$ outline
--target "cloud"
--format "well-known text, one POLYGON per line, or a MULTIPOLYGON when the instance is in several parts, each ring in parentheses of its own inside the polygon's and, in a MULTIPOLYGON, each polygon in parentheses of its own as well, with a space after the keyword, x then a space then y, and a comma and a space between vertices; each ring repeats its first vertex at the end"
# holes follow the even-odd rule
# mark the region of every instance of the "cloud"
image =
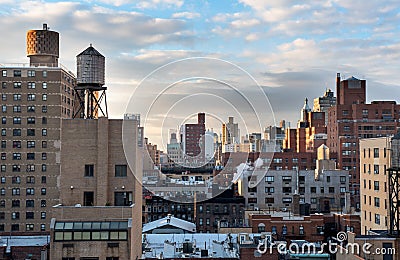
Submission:
POLYGON ((182 0, 148 0, 144 1, 140 1, 140 2, 136 4, 136 7, 140 9, 148 9, 167 8, 181 8, 184 3, 184 1, 182 0))
POLYGON ((176 13, 172 14, 172 18, 178 18, 193 19, 201 17, 200 13, 194 12, 178 12, 180 13, 176 13))

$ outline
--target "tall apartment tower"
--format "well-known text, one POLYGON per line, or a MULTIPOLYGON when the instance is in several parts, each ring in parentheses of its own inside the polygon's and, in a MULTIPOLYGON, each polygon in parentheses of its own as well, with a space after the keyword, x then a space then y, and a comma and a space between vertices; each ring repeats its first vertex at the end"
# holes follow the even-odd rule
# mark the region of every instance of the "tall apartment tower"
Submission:
POLYGON ((335 98, 334 93, 331 89, 327 89, 324 94, 323 96, 319 97, 314 99, 313 110, 315 112, 324 112, 325 114, 325 123, 327 126, 328 120, 328 112, 329 108, 335 105, 336 105, 336 96, 335 98))
POLYGON ((196 163, 204 161, 205 146, 204 137, 206 129, 205 128, 205 113, 198 113, 197 122, 196 124, 185 124, 181 129, 181 137, 183 149, 183 154, 190 162, 196 163), (192 159, 189 158, 192 157, 192 159))
POLYGON ((30 30, 27 34, 27 54, 30 60, 29 64, 22 66, 0 66, 1 95, 1 136, 0 207, 0 234, 3 233, 16 235, 20 232, 49 232, 50 218, 49 214, 53 205, 59 204, 60 194, 58 180, 60 173, 60 165, 61 131, 62 119, 71 118, 74 104, 74 88, 76 84, 76 78, 72 73, 58 65, 58 33, 50 30, 45 24, 42 30, 30 30))
POLYGON ((337 153, 337 159, 338 167, 344 170, 348 170, 351 176, 350 183, 350 191, 352 194, 352 204, 356 209, 360 209, 360 163, 359 142, 360 138, 372 138, 388 136, 396 133, 399 126, 399 115, 400 105, 397 105, 395 101, 372 101, 371 104, 366 104, 366 80, 362 80, 352 77, 345 80, 341 80, 339 72, 336 79, 337 89, 337 104, 329 109, 328 116, 329 120, 327 128, 328 139, 327 144, 331 151, 337 153))

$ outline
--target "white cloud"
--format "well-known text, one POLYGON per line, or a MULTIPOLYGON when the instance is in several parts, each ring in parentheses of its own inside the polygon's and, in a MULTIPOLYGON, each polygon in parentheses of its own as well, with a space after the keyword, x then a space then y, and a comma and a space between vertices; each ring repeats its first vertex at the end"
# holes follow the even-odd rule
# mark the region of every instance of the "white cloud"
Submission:
POLYGON ((181 8, 184 3, 184 1, 182 0, 147 0, 145 1, 141 1, 135 5, 137 6, 135 7, 142 9, 154 9, 162 7, 163 8, 181 8))
POLYGON ((259 39, 259 35, 255 33, 251 33, 247 35, 246 34, 246 38, 245 36, 246 41, 252 42, 253 41, 257 41, 259 39))
POLYGON ((180 13, 176 13, 172 14, 172 18, 180 18, 193 19, 201 17, 200 13, 194 12, 178 12, 180 13))

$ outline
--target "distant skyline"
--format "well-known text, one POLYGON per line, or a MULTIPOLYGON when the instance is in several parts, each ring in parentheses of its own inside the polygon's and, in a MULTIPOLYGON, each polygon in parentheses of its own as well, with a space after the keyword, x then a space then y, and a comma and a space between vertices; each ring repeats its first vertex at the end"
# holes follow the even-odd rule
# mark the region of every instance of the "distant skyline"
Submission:
POLYGON ((106 57, 106 80, 110 118, 122 118, 130 95, 141 80, 155 69, 171 61, 192 57, 206 57, 219 58, 236 64, 250 73, 262 87, 271 102, 277 123, 282 119, 289 121, 293 127, 299 118, 299 112, 307 96, 312 107, 312 100, 323 94, 327 87, 335 91, 335 76, 339 71, 345 79, 352 76, 367 80, 367 101, 378 100, 399 100, 400 64, 400 3, 394 0, 380 1, 376 0, 364 1, 329 0, 301 1, 278 0, 274 1, 255 0, 221 1, 156 0, 142 1, 115 0, 88 1, 22 1, 0 0, 0 19, 2 26, 0 30, 0 63, 27 63, 25 39, 27 29, 41 29, 42 23, 47 23, 51 29, 60 32, 60 62, 72 71, 76 72, 75 57, 91 43, 106 57))

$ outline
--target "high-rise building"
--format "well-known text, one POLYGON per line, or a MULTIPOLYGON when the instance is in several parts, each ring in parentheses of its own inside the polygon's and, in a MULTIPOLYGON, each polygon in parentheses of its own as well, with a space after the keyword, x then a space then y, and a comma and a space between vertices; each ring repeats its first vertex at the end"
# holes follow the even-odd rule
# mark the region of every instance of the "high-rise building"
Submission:
POLYGON ((2 91, 1 112, 1 151, 0 216, 0 233, 15 234, 19 232, 48 232, 50 221, 49 214, 52 206, 60 203, 60 191, 58 185, 60 173, 60 159, 62 119, 72 118, 74 103, 74 88, 76 84, 76 77, 68 70, 58 64, 58 32, 50 31, 45 24, 42 30, 29 30, 27 36, 27 54, 30 60, 29 64, 18 66, 0 66, 1 74, 0 78, 2 91))
POLYGON ((329 109, 329 120, 327 128, 328 139, 327 144, 331 151, 337 153, 337 159, 338 167, 348 171, 351 176, 350 183, 350 191, 352 194, 352 205, 358 209, 360 208, 360 161, 359 138, 372 138, 388 136, 396 133, 397 129, 400 125, 399 118, 400 105, 397 105, 395 101, 373 101, 369 104, 366 104, 366 80, 362 80, 352 77, 342 81, 338 72, 336 81, 337 87, 337 104, 329 109))
POLYGON ((228 120, 228 122, 222 125, 222 145, 231 144, 238 144, 240 141, 240 131, 238 127, 238 123, 234 123, 234 117, 229 117, 228 120))
POLYGON ((362 234, 368 234, 368 230, 388 230, 389 197, 388 175, 386 170, 390 168, 390 154, 391 146, 390 137, 381 137, 377 138, 360 139, 360 180, 361 212, 361 230, 362 234))
POLYGON ((205 126, 205 113, 198 113, 198 118, 197 123, 193 124, 186 124, 181 127, 181 140, 183 151, 183 155, 189 162, 197 164, 197 163, 204 162, 205 154, 204 156, 205 151, 205 147, 204 137, 206 129, 205 126))
POLYGON ((329 108, 335 105, 336 105, 336 97, 335 97, 333 92, 331 89, 327 89, 324 94, 323 96, 319 97, 314 99, 313 111, 316 112, 324 112, 325 114, 325 125, 327 125, 328 121, 328 112, 329 108))

